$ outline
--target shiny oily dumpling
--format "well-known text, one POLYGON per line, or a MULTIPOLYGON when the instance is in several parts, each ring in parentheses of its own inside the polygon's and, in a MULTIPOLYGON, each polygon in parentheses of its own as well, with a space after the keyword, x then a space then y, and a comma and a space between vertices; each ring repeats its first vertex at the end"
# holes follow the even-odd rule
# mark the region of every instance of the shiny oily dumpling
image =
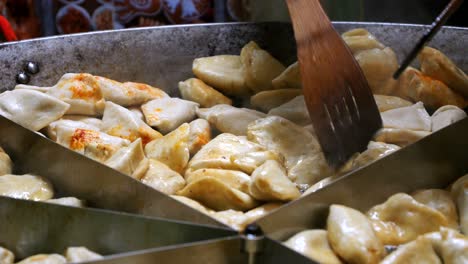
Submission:
POLYGON ((216 169, 204 168, 206 169, 201 169, 193 171, 187 171, 185 175, 185 180, 186 178, 188 184, 196 181, 202 178, 208 177, 212 177, 217 179, 221 181, 230 187, 241 191, 247 193, 249 192, 249 186, 252 180, 250 176, 242 172, 236 170, 232 170, 216 169))
POLYGON ((398 87, 396 91, 397 95, 406 99, 417 102, 418 101, 424 102, 425 106, 431 109, 436 109, 445 105, 455 105, 463 108, 468 104, 466 99, 465 99, 459 94, 450 89, 445 83, 425 75, 416 69, 410 67, 405 70, 399 79, 398 87))
POLYGON ((405 129, 393 128, 383 128, 378 130, 374 136, 374 141, 397 145, 401 147, 405 147, 431 134, 431 132, 425 131, 418 131, 405 129))
POLYGON ((400 149, 400 147, 396 145, 379 142, 369 142, 368 149, 361 153, 355 157, 350 161, 351 163, 349 167, 345 169, 340 171, 341 173, 345 173, 371 163, 372 162, 384 157, 400 149))
POLYGON ((101 115, 105 106, 105 101, 103 97, 98 83, 94 76, 86 73, 74 74, 76 73, 68 73, 63 75, 56 85, 47 90, 47 94, 55 97, 71 105, 66 114, 73 114, 95 116, 101 115))
POLYGON ((301 194, 294 183, 287 177, 284 167, 276 161, 272 160, 268 160, 254 171, 252 175, 252 180, 249 187, 249 193, 258 200, 265 201, 290 201, 298 198, 301 194))
POLYGON ((467 117, 467 114, 461 109, 456 106, 451 105, 447 105, 440 108, 435 112, 434 113, 431 118, 432 124, 432 132, 433 132, 437 131, 454 123, 467 117))
POLYGON ((132 177, 139 180, 143 183, 157 190, 166 194, 171 195, 176 193, 184 187, 186 183, 183 177, 178 173, 170 168, 165 164, 157 160, 153 159, 144 159, 139 165, 135 171, 132 175, 132 177))
POLYGON ((217 212, 212 212, 211 211, 210 216, 214 218, 220 222, 236 230, 242 230, 247 217, 245 215, 242 211, 238 211, 230 209, 226 210, 217 212))
POLYGON ((8 154, 6 154, 4 150, 0 146, 0 176, 7 174, 11 174, 12 172, 13 163, 12 162, 8 154))
POLYGON ((399 264, 416 263, 420 263, 443 264, 439 257, 434 250, 430 241, 426 238, 421 236, 415 240, 408 243, 400 246, 393 252, 384 258, 380 263, 383 264, 399 264))
POLYGON ((461 234, 457 231, 453 229, 447 228, 442 227, 439 232, 430 233, 423 236, 432 242, 432 245, 436 252, 442 259, 443 263, 450 264, 463 264, 468 263, 468 237, 461 234))
POLYGON ((263 91, 254 95, 250 98, 250 102, 253 107, 263 112, 268 112, 272 109, 284 104, 290 101, 296 97, 302 94, 302 89, 278 89, 276 90, 263 91))
POLYGON ((300 74, 300 70, 298 62, 296 62, 292 64, 282 72, 279 76, 275 77, 272 81, 272 85, 274 89, 280 89, 293 88, 298 89, 302 88, 301 78, 300 74))
POLYGON ((68 262, 72 262, 73 263, 89 261, 98 260, 103 258, 104 257, 90 250, 85 247, 68 247, 65 252, 65 256, 68 262))
POLYGON ((250 94, 250 90, 247 87, 244 72, 244 68, 242 64, 240 56, 232 55, 219 55, 210 57, 198 58, 193 61, 192 70, 195 76, 224 94, 234 96, 241 96, 250 94))
POLYGON ((248 44, 244 46, 241 52, 241 58, 242 64, 244 68, 244 74, 246 82, 248 88, 255 93, 262 91, 268 90, 272 90, 272 80, 281 74, 285 69, 283 65, 266 51, 260 48, 255 42, 251 41, 248 44))
POLYGON ((62 197, 64 198, 50 199, 45 201, 45 202, 50 203, 62 205, 66 206, 79 207, 85 207, 86 203, 85 201, 74 197, 62 197))
POLYGON ((102 131, 112 136, 120 137, 124 139, 127 139, 132 142, 139 138, 141 138, 143 145, 145 145, 151 141, 163 136, 160 133, 149 126, 143 121, 136 116, 129 110, 123 107, 112 102, 106 102, 106 107, 103 116, 102 131))
POLYGON ((70 105, 44 93, 31 90, 15 90, 11 91, 7 91, 0 94, 0 115, 1 115, 33 131, 38 131, 64 115, 70 107, 70 105))
POLYGON ((58 143, 75 151, 96 160, 103 162, 109 158, 119 149, 123 147, 128 146, 131 142, 128 140, 112 136, 105 133, 93 130, 71 128, 66 126, 57 126, 56 130, 57 132, 57 143, 58 143))
POLYGON ((120 149, 111 156, 105 163, 108 166, 125 174, 130 175, 135 171, 137 167, 140 163, 145 157, 145 156, 141 139, 137 139, 128 146, 120 149))
POLYGON ((382 119, 384 128, 395 128, 412 130, 421 131, 431 131, 431 119, 424 106, 422 102, 419 102, 411 106, 393 109, 382 113, 381 114, 382 119))
POLYGON ((198 116, 206 120, 220 131, 223 133, 228 133, 236 135, 246 135, 247 130, 247 126, 252 122, 258 119, 262 118, 266 116, 265 114, 251 109, 243 108, 238 108, 228 105, 217 105, 210 108, 202 108, 197 111, 198 116))
POLYGON ((185 123, 173 131, 161 138, 155 140, 149 143, 145 147, 145 152, 147 157, 152 159, 156 159, 170 167, 173 170, 182 174, 189 160, 190 156, 189 148, 190 130, 190 124, 185 123))
POLYGON ((240 156, 248 153, 265 151, 265 148, 258 144, 249 141, 245 138, 226 133, 222 133, 216 137, 207 144, 192 158, 187 166, 189 170, 194 171, 199 169, 208 168, 236 170, 240 169, 231 157, 238 154, 240 156))
POLYGON ((312 184, 333 174, 324 157, 318 142, 311 133, 305 129, 281 117, 271 116, 266 118, 257 120, 249 125, 248 130, 248 139, 261 145, 268 149, 277 153, 281 153, 285 158, 285 166, 288 171, 288 177, 294 182, 300 184, 312 184))
POLYGON ((14 259, 15 257, 13 253, 9 250, 0 246, 0 263, 5 264, 12 264, 14 263, 14 259))
POLYGON ((198 201, 215 210, 220 211, 231 209, 241 211, 245 211, 253 208, 257 206, 258 202, 249 195, 238 190, 230 187, 216 178, 212 177, 204 177, 187 185, 185 188, 178 192, 178 195, 185 196, 198 201))
POLYGON ((194 155, 205 145, 211 140, 211 128, 209 122, 203 119, 197 119, 189 123, 190 127, 189 144, 189 149, 190 155, 194 155))
POLYGON ((386 47, 381 43, 371 34, 365 29, 361 28, 357 28, 346 32, 342 34, 342 38, 353 53, 357 53, 361 51, 372 49, 383 49, 386 47))
POLYGON ((164 134, 166 134, 172 131, 184 123, 189 122, 195 119, 196 115, 196 111, 198 108, 198 104, 193 102, 184 100, 177 98, 164 98, 160 99, 156 99, 148 102, 142 106, 142 110, 145 117, 146 121, 150 126, 155 127, 164 134))
POLYGON ((243 227, 247 226, 247 225, 252 223, 264 216, 268 214, 277 209, 283 205, 283 203, 273 202, 271 203, 266 203, 262 205, 250 210, 246 212, 245 213, 246 220, 243 224, 243 227))
POLYGON ((382 259, 385 254, 384 246, 375 233, 369 220, 364 214, 354 209, 340 205, 332 205, 327 220, 328 241, 336 254, 348 263, 377 263, 382 259))
POLYGON ((456 203, 458 209, 458 213, 460 221, 460 228, 462 232, 466 235, 468 235, 468 174, 459 179, 452 185, 451 190, 451 194, 456 203))
POLYGON ((439 230, 440 226, 448 226, 448 220, 442 213, 417 201, 407 194, 400 193, 392 196, 385 202, 370 209, 367 214, 371 221, 376 234, 385 245, 399 245, 410 241, 423 234, 439 230))
POLYGON ((377 104, 377 106, 380 112, 384 112, 388 110, 396 109, 397 108, 407 107, 413 105, 411 102, 396 96, 380 95, 374 95, 374 98, 377 104))
POLYGON ((130 82, 121 83, 110 79, 98 76, 94 76, 102 92, 102 94, 106 101, 110 101, 116 104, 127 107, 132 106, 140 105, 154 99, 161 98, 169 97, 165 92, 158 88, 156 88, 146 84, 130 82))
POLYGON ((199 202, 192 199, 184 196, 174 195, 170 195, 170 197, 192 208, 198 211, 208 215, 212 213, 213 211, 200 203, 199 202))
POLYGON ((298 252, 319 263, 335 264, 339 264, 343 263, 336 255, 331 248, 327 236, 327 230, 307 230, 298 233, 284 242, 284 245, 298 252))
POLYGON ((284 104, 270 110, 268 113, 269 116, 280 116, 289 120, 299 125, 303 126, 307 125, 311 123, 311 121, 307 107, 303 95, 296 97, 290 101, 284 104))
POLYGON ((420 53, 418 58, 421 64, 421 68, 423 73, 427 75, 443 82, 456 91, 466 97, 468 97, 468 76, 459 68, 446 56, 441 52, 433 48, 429 47, 425 47, 420 53))
POLYGON ((222 104, 232 105, 232 100, 227 97, 202 81, 196 78, 191 78, 183 82, 179 82, 178 87, 183 99, 185 100, 192 101, 198 103, 202 107, 207 108, 211 107, 215 105, 222 104))
POLYGON ((268 160, 274 160, 280 164, 284 164, 284 157, 280 154, 269 150, 264 151, 257 151, 245 153, 231 155, 230 158, 231 162, 236 165, 238 169, 250 175, 254 172, 254 170, 264 163, 268 160))
POLYGON ((454 201, 453 201, 449 192, 441 189, 425 189, 427 190, 418 191, 412 194, 412 195, 415 200, 440 212, 447 218, 448 224, 450 228, 458 229, 458 215, 456 206, 454 201))
POLYGON ((63 264, 67 263, 67 262, 66 258, 61 255, 57 254, 40 254, 32 256, 31 256, 21 261, 16 263, 17 264, 39 264, 37 263, 44 264, 63 264))
POLYGON ((18 199, 21 199, 37 201, 42 201, 50 199, 53 197, 54 193, 52 185, 45 179, 41 177, 27 174, 23 175, 16 175, 9 174, 0 176, 0 195, 18 199))

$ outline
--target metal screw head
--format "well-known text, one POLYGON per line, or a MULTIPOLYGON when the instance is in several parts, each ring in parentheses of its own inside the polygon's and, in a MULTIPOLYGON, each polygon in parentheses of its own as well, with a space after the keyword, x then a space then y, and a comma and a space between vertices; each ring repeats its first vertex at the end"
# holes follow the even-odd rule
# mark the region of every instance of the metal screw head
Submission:
POLYGON ((33 62, 27 62, 25 67, 25 71, 29 73, 30 74, 35 74, 39 72, 39 65, 37 63, 33 62))
POLYGON ((30 79, 30 78, 28 74, 24 72, 21 72, 17 74, 16 78, 16 82, 20 84, 25 84, 29 83, 30 79))

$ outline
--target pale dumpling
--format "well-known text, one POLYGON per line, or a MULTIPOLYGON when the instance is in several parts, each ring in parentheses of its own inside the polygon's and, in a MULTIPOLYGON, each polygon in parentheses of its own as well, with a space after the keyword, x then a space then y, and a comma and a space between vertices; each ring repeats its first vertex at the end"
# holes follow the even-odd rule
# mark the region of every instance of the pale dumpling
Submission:
POLYGON ((49 87, 41 87, 32 85, 18 84, 17 84, 14 89, 16 90, 19 89, 23 89, 32 90, 45 93, 46 92, 51 88, 49 87))
POLYGON ((85 201, 74 197, 62 197, 64 198, 50 199, 45 201, 45 202, 50 203, 62 205, 66 206, 79 207, 85 207, 86 203, 85 201))
POLYGON ((13 163, 12 162, 8 154, 6 154, 4 150, 0 146, 0 176, 7 174, 11 174, 12 172, 13 163))
POLYGON ((207 144, 191 159, 187 168, 193 171, 200 169, 209 168, 221 169, 236 170, 240 167, 230 158, 236 154, 240 156, 248 153, 266 151, 263 147, 258 144, 249 141, 245 138, 226 133, 217 136, 207 144))
POLYGON ((198 103, 201 107, 208 108, 218 104, 223 104, 232 105, 232 100, 227 97, 202 81, 196 78, 191 78, 183 82, 179 82, 178 87, 183 99, 191 101, 198 103))
POLYGON ((384 112, 388 110, 399 108, 406 107, 413 105, 413 103, 404 99, 395 96, 381 95, 374 95, 374 98, 377 104, 377 106, 380 112, 384 112))
POLYGON ((166 194, 171 195, 182 189, 185 185, 185 181, 183 177, 178 173, 170 168, 165 164, 157 160, 153 159, 144 159, 139 165, 136 169, 132 176, 134 178, 139 180, 143 183, 157 190, 166 194))
POLYGON ((57 254, 39 254, 37 255, 31 256, 19 262, 16 263, 19 264, 63 264, 67 263, 67 262, 66 258, 61 255, 57 254))
POLYGON ((466 235, 468 235, 468 174, 459 179, 452 185, 451 190, 451 194, 456 204, 458 209, 458 213, 460 221, 460 228, 462 232, 466 235))
POLYGON ((85 155, 96 160, 103 162, 112 156, 117 150, 130 144, 130 141, 119 137, 115 137, 99 131, 68 127, 66 126, 57 126, 56 130, 57 136, 57 143, 58 143, 70 149, 85 155))
POLYGON ((187 197, 176 195, 170 195, 170 197, 192 208, 203 213, 207 214, 211 214, 213 211, 210 209, 209 209, 197 201, 194 200, 187 197))
POLYGON ((285 157, 285 166, 288 171, 288 177, 294 182, 300 184, 313 184, 324 178, 329 176, 333 173, 327 164, 317 140, 313 136, 309 131, 281 117, 271 116, 266 118, 257 120, 248 126, 248 139, 261 145, 268 149, 281 154, 285 157))
POLYGON ((384 203, 373 207, 368 211, 367 215, 371 219, 373 227, 377 235, 385 245, 399 245, 410 241, 423 234, 439 230, 440 226, 448 226, 448 220, 442 213, 417 201, 407 194, 400 193, 392 196, 384 203))
POLYGON ((421 64, 421 68, 423 73, 427 75, 443 82, 456 91, 466 97, 468 97, 468 76, 459 68, 447 57, 441 52, 433 48, 429 47, 425 47, 420 53, 418 57, 421 64))
POLYGON ((403 245, 399 246, 398 249, 393 252, 387 256, 382 260, 381 264, 403 264, 416 263, 439 264, 443 264, 434 250, 431 243, 426 237, 420 237, 415 240, 403 245))
POLYGON ((293 88, 298 89, 302 88, 301 78, 299 65, 296 61, 283 71, 280 75, 276 77, 272 80, 272 84, 274 89, 278 89, 293 88))
POLYGON ((0 176, 0 195, 19 199, 23 199, 37 201, 42 201, 47 200, 52 198, 54 194, 53 187, 48 181, 41 177, 27 174, 23 175, 14 175, 9 174, 0 176))
POLYGON ((414 130, 421 131, 431 131, 431 119, 424 106, 422 102, 419 102, 411 106, 393 109, 381 113, 384 128, 394 128, 414 130))
POLYGON ((65 115, 59 120, 66 120, 77 121, 82 122, 88 125, 93 126, 98 130, 100 130, 102 126, 102 121, 101 119, 87 116, 79 115, 65 115))
POLYGON ((240 171, 234 170, 215 169, 208 168, 200 169, 193 171, 186 171, 185 178, 188 184, 196 181, 202 178, 211 177, 215 178, 221 181, 225 184, 232 188, 237 189, 245 193, 249 193, 249 186, 252 180, 250 176, 240 171))
POLYGON ((211 128, 209 122, 203 119, 195 119, 197 120, 190 122, 189 149, 190 155, 194 155, 205 145, 211 140, 211 128))
POLYGON ((456 206, 454 202, 451 197, 450 193, 447 191, 439 189, 425 189, 427 190, 418 191, 412 194, 412 195, 415 200, 440 212, 447 218, 448 224, 450 228, 458 229, 458 215, 456 206))
POLYGON ((396 145, 379 142, 369 142, 368 149, 361 153, 351 160, 351 164, 345 169, 341 170, 341 173, 347 172, 353 170, 371 163, 400 149, 400 147, 396 145))
POLYGON ((342 34, 342 37, 345 42, 353 53, 357 53, 364 50, 375 49, 382 49, 386 47, 379 42, 376 38, 365 29, 361 28, 357 28, 346 32, 342 34))
POLYGON ((298 198, 301 194, 294 183, 287 177, 286 171, 283 166, 276 161, 272 160, 268 160, 254 171, 252 175, 252 180, 249 187, 249 193, 258 200, 265 201, 290 201, 298 198))
POLYGON ((13 253, 7 249, 0 246, 0 263, 5 264, 12 264, 14 263, 14 259, 15 257, 13 253))
POLYGON ((185 196, 198 201, 215 210, 220 211, 232 209, 232 210, 245 211, 253 208, 257 206, 258 202, 249 195, 229 186, 216 178, 212 177, 204 177, 189 184, 183 189, 177 193, 178 195, 185 196))
POLYGON ((152 159, 156 159, 170 167, 173 170, 182 174, 189 160, 190 156, 189 148, 190 132, 190 125, 186 123, 170 133, 161 138, 152 141, 145 146, 145 152, 147 157, 152 159))
POLYGON ((166 134, 172 131, 184 123, 189 122, 195 119, 196 115, 196 111, 198 108, 198 104, 193 102, 184 100, 177 98, 164 98, 160 99, 156 99, 148 102, 142 106, 142 110, 144 114, 146 121, 150 126, 155 127, 164 134, 166 134))
POLYGON ((106 102, 106 107, 103 116, 102 131, 110 135, 130 140, 132 142, 139 138, 141 138, 143 145, 145 145, 151 141, 163 136, 160 133, 149 126, 143 121, 137 117, 129 110, 123 107, 112 102, 106 102))
POLYGON ((440 108, 435 112, 434 113, 431 118, 432 124, 432 132, 433 132, 437 131, 454 123, 467 117, 467 114, 461 109, 456 106, 448 105, 447 105, 440 108))
POLYGON ((248 88, 255 93, 262 91, 268 90, 272 90, 272 80, 281 74, 285 69, 283 65, 266 51, 260 48, 255 42, 251 41, 248 44, 244 46, 241 52, 241 58, 242 64, 244 68, 244 74, 246 82, 248 88))
POLYGON ((125 174, 130 175, 135 171, 137 167, 140 163, 145 157, 142 141, 141 139, 137 139, 128 146, 121 148, 110 157, 105 163, 108 166, 125 174))
POLYGON ((65 256, 68 262, 74 262, 72 263, 90 261, 94 260, 98 260, 103 258, 104 257, 90 250, 85 247, 68 247, 65 252, 65 256))
POLYGON ((468 263, 468 237, 461 234, 457 231, 453 229, 447 228, 442 227, 439 232, 430 233, 423 236, 432 242, 432 245, 436 252, 442 259, 443 263, 452 264, 461 264, 468 263))
POLYGON ((66 127, 73 129, 85 129, 89 130, 100 131, 100 127, 80 121, 76 121, 67 119, 60 119, 49 124, 46 131, 48 136, 51 140, 56 141, 57 139, 57 127, 63 126, 66 127))
POLYGON ((239 230, 243 229, 246 218, 245 214, 241 211, 240 211, 229 209, 230 210, 226 210, 217 212, 212 212, 211 211, 210 216, 214 218, 220 222, 234 229, 235 230, 239 230))
POLYGON ((311 121, 307 107, 303 95, 296 97, 290 101, 284 104, 270 110, 267 115, 271 116, 274 115, 283 117, 299 125, 303 126, 307 125, 311 123, 311 121))
POLYGON ((238 169, 250 175, 254 172, 254 170, 268 160, 274 160, 280 164, 284 164, 284 157, 280 154, 269 150, 264 151, 257 151, 245 153, 231 155, 230 158, 232 163, 236 165, 238 169))
POLYGON ((198 58, 193 61, 192 70, 196 77, 202 80, 202 81, 218 90, 224 94, 234 96, 240 96, 250 94, 250 91, 247 86, 244 74, 244 68, 241 61, 241 57, 236 55, 219 55, 217 56, 198 58))
POLYGON ((354 209, 340 205, 332 205, 327 220, 328 241, 335 253, 347 263, 378 263, 383 257, 385 253, 384 246, 375 233, 369 220, 364 214, 354 209))
POLYGON ((98 83, 94 76, 86 73, 74 74, 76 73, 68 73, 63 75, 56 85, 47 90, 47 94, 55 97, 69 104, 70 108, 68 109, 67 114, 72 114, 96 116, 102 114, 105 106, 105 101, 103 97, 98 83))
POLYGON ((29 90, 23 90, 19 90, 7 91, 0 94, 0 115, 1 115, 33 131, 38 131, 64 115, 70 107, 70 105, 46 94, 37 91, 29 90))
POLYGON ((243 227, 245 227, 250 224, 256 221, 266 215, 277 209, 283 205, 283 203, 273 202, 271 203, 267 203, 257 207, 248 211, 244 214, 246 218, 245 222, 243 223, 243 227))
POLYGON ((265 114, 257 111, 245 108, 238 108, 228 105, 217 105, 210 108, 203 108, 198 110, 197 113, 199 117, 205 119, 212 125, 216 128, 223 133, 228 133, 236 135, 246 135, 247 130, 247 126, 252 122, 258 119, 262 118, 266 116, 265 114))
POLYGON ((272 109, 284 104, 290 101, 296 97, 302 94, 302 89, 278 89, 276 90, 263 91, 256 94, 250 98, 250 102, 253 107, 260 110, 264 112, 268 112, 272 109))
POLYGON ((431 132, 425 131, 418 131, 405 129, 393 128, 383 128, 378 130, 374 136, 374 141, 397 145, 401 147, 404 147, 413 143, 431 134, 431 132))
POLYGON ((98 76, 95 76, 98 84, 101 90, 102 94, 106 101, 110 101, 116 104, 123 106, 131 106, 140 105, 154 99, 160 98, 169 97, 165 92, 158 88, 156 88, 146 84, 130 82, 121 83, 113 80, 98 76))
POLYGON ((341 264, 342 262, 335 254, 331 248, 327 236, 327 230, 307 230, 298 233, 284 242, 284 245, 302 254, 319 263, 336 264, 341 264))

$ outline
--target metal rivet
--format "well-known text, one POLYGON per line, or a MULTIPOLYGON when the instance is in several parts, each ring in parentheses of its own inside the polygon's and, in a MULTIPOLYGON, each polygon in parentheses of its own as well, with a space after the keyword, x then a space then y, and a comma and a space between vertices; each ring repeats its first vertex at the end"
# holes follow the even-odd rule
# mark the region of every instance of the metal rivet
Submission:
POLYGON ((30 74, 35 74, 39 72, 39 65, 37 63, 33 62, 27 62, 25 67, 25 71, 29 73, 30 74))
POLYGON ((30 77, 27 73, 23 72, 21 72, 17 74, 16 78, 16 82, 20 84, 25 84, 29 83, 30 79, 30 77))

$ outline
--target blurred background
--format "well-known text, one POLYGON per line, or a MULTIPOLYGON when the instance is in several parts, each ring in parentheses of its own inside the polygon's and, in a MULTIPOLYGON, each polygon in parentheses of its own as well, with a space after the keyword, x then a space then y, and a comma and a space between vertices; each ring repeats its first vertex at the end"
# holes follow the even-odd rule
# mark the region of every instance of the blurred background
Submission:
MULTIPOLYGON (((174 24, 204 23, 234 21, 270 21, 275 20, 288 21, 288 14, 284 0, 0 0, 0 14, 8 21, 16 36, 19 40, 46 36, 102 30, 174 24)), ((372 21, 429 24, 446 5, 449 0, 322 0, 323 5, 332 20, 339 21, 372 21)), ((468 27, 468 3, 465 2, 461 8, 449 22, 449 25, 468 27)))

